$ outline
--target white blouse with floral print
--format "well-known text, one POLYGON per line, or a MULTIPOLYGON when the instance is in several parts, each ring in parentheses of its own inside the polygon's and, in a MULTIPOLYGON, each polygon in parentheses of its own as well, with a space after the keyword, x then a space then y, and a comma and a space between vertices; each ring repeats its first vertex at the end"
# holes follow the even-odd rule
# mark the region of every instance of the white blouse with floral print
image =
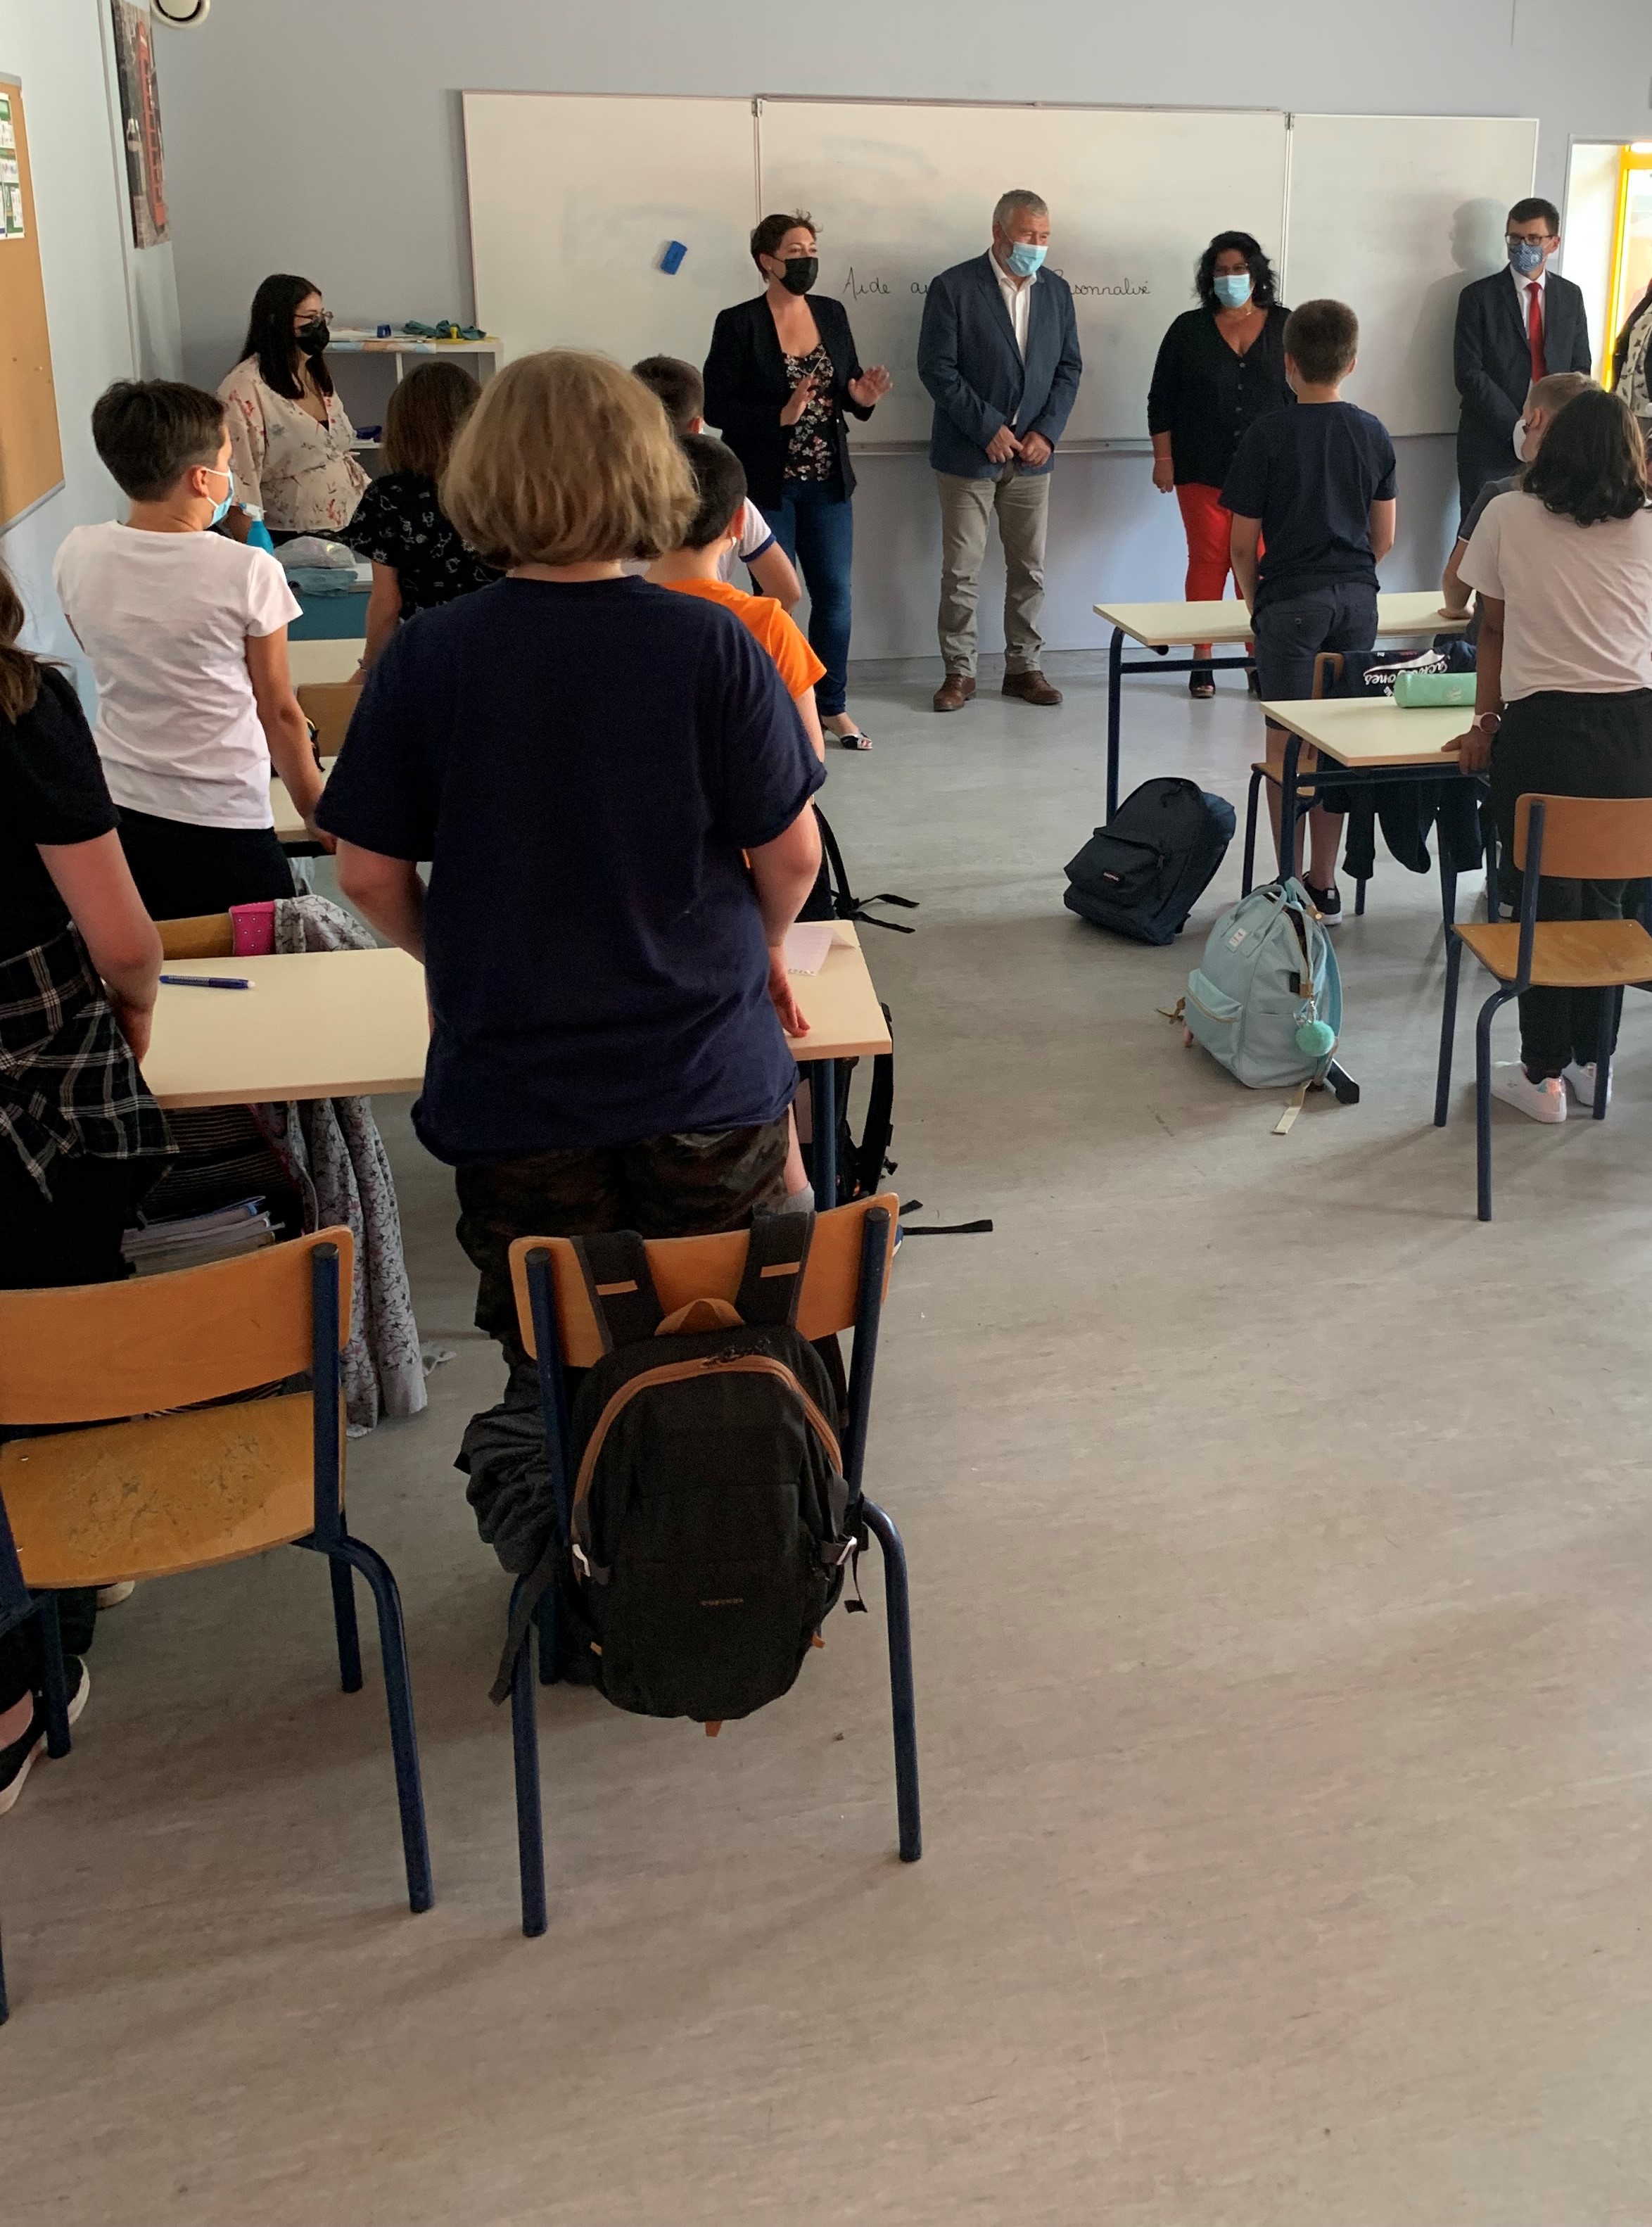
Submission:
POLYGON ((226 405, 237 500, 264 517, 266 526, 277 532, 338 533, 348 524, 369 482, 349 447, 355 432, 336 394, 328 399, 327 424, 322 425, 297 401, 279 395, 262 380, 256 358, 239 363, 219 386, 218 394, 226 405))

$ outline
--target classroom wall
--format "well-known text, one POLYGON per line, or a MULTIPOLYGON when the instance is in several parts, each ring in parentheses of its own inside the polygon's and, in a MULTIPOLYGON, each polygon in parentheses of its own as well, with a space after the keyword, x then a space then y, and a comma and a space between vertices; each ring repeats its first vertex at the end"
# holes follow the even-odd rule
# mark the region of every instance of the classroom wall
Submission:
MULTIPOLYGON (((1562 200, 1569 137, 1630 138, 1652 132, 1652 9, 1632 0, 1392 0, 1377 14, 1349 0, 1190 0, 1153 10, 1128 0, 1054 0, 1018 13, 992 0, 837 0, 824 17, 737 0, 696 10, 673 0, 607 0, 601 9, 539 0, 221 0, 203 28, 159 36, 185 354, 191 375, 215 382, 233 356, 253 284, 270 269, 306 271, 348 322, 471 313, 459 91, 465 88, 698 93, 743 91, 857 96, 1275 107, 1324 112, 1536 114, 1540 119, 1538 189, 1562 200)), ((1173 502, 1155 496, 1144 456, 1065 457, 1054 495, 1047 631, 1052 648, 1097 646, 1096 598, 1180 593, 1183 547, 1173 502)), ((931 654, 939 554, 932 484, 921 457, 867 459, 858 500, 857 655, 931 654)), ((1400 443, 1400 538, 1384 572, 1390 584, 1411 586, 1437 574, 1456 505, 1449 438, 1400 443)), ((983 119, 983 233, 997 186, 983 119)), ((813 205, 830 221, 829 179, 813 205)), ((984 648, 1000 643, 995 620, 983 628, 984 648)))
POLYGON ((73 526, 115 515, 120 498, 92 447, 89 415, 97 395, 114 378, 131 376, 137 362, 156 372, 177 371, 180 355, 177 303, 169 248, 150 250, 132 275, 141 294, 135 306, 128 293, 129 224, 118 118, 106 67, 107 12, 103 0, 0 0, 0 70, 22 80, 65 469, 65 486, 0 537, 0 554, 12 570, 29 608, 35 646, 79 662, 78 651, 52 593, 51 566, 56 547, 73 526))

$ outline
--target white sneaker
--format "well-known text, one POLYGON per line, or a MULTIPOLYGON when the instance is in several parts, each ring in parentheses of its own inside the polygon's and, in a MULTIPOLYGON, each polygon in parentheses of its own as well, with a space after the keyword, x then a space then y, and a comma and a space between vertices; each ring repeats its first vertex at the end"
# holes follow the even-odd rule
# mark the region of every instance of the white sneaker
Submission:
POLYGON ((1491 1083, 1492 1096, 1515 1107, 1533 1120, 1545 1123, 1560 1123, 1567 1118, 1567 1102, 1565 1087, 1560 1078, 1551 1077, 1538 1084, 1529 1080, 1521 1062, 1499 1062, 1493 1067, 1491 1083))
MULTIPOLYGON (((1574 1062, 1565 1069, 1564 1079, 1580 1106, 1592 1113, 1597 1080, 1597 1062, 1591 1062, 1586 1064, 1574 1062)), ((1609 1071, 1607 1084, 1607 1105, 1611 1104, 1613 1089, 1613 1080, 1609 1071)))

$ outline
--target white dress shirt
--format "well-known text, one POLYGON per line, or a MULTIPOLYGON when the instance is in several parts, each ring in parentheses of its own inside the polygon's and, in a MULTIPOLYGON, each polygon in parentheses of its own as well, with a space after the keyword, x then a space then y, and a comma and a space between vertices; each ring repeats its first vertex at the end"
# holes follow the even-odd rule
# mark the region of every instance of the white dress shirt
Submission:
POLYGON ((1024 362, 1029 329, 1030 294, 1038 277, 1036 273, 1025 280, 1018 281, 1006 271, 994 252, 992 258, 995 277, 1013 329, 1017 350, 1024 362))

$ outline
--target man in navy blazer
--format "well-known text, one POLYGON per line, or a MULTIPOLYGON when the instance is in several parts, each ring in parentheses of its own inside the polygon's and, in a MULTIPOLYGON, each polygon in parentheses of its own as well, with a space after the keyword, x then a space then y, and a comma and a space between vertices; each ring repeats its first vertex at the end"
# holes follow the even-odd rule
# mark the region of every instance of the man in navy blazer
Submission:
POLYGON ((928 289, 918 348, 918 374, 935 404, 929 459, 937 476, 942 524, 942 579, 938 634, 947 673, 933 704, 937 712, 960 710, 976 692, 976 603, 991 520, 995 514, 1006 565, 1005 694, 1037 706, 1056 705, 1062 699, 1040 670, 1043 643, 1037 623, 1043 601, 1049 495, 1053 456, 1076 396, 1082 367, 1071 291, 1061 276, 1043 267, 1049 236, 1048 206, 1027 188, 1006 192, 993 211, 992 250, 940 273, 928 289))
POLYGON ((1560 214, 1550 201, 1534 197, 1516 202, 1505 222, 1508 267, 1465 286, 1459 297, 1454 338, 1454 377, 1462 399, 1457 450, 1463 517, 1489 482, 1508 475, 1515 434, 1529 386, 1544 375, 1571 371, 1590 373, 1591 363, 1585 300, 1581 290, 1547 267, 1560 244, 1560 214))

